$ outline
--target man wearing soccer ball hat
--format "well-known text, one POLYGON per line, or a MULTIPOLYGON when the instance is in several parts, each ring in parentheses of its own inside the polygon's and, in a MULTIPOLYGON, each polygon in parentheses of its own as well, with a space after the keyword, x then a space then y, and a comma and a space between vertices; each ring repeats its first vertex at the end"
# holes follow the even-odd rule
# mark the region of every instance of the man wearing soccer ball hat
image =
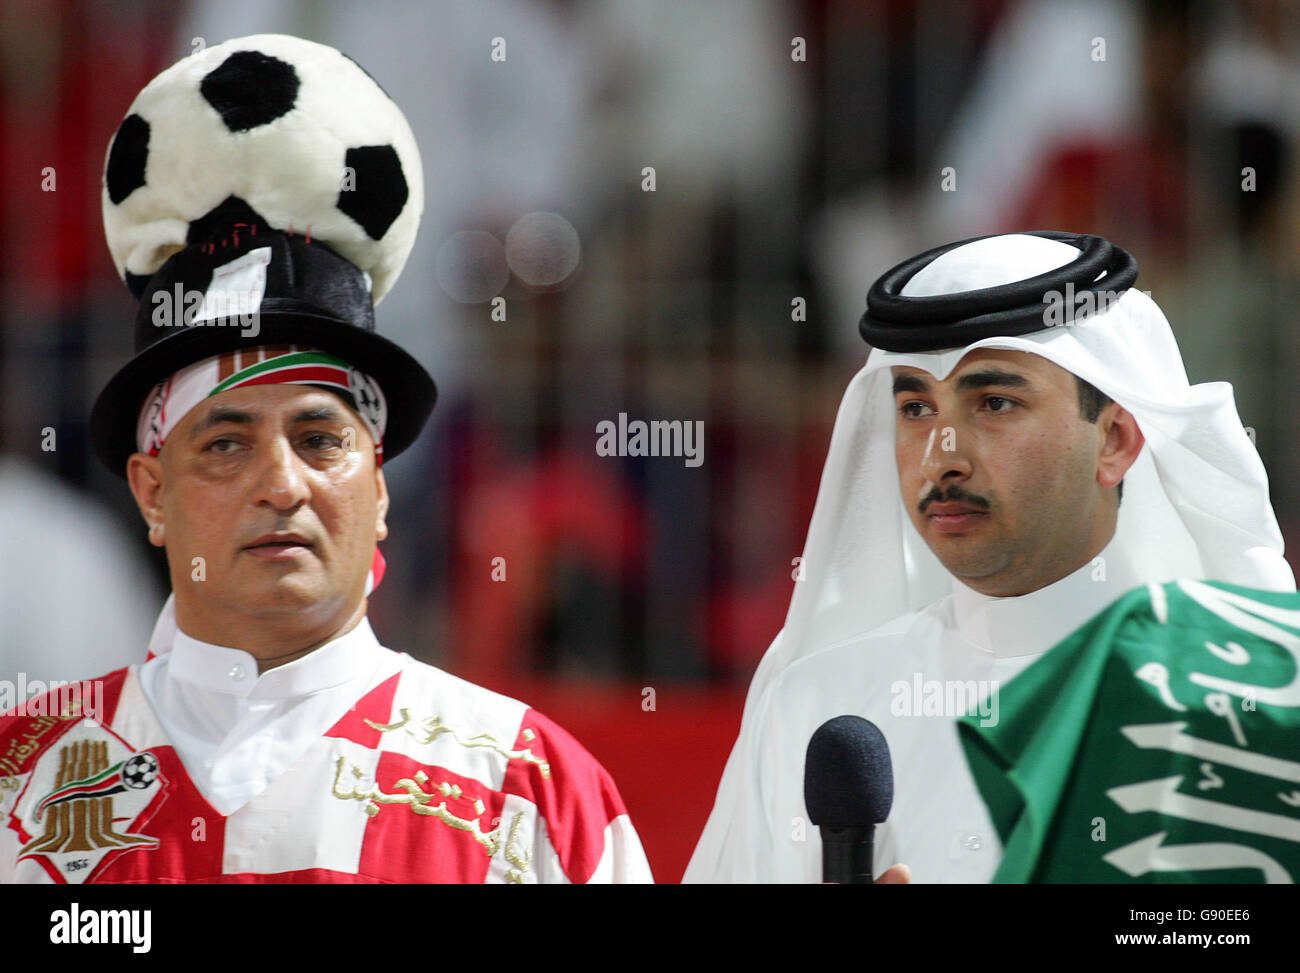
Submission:
POLYGON ((0 882, 649 882, 649 867, 613 781, 578 743, 536 711, 379 645, 366 619, 367 595, 380 580, 388 501, 381 465, 411 445, 434 405, 435 385, 414 358, 375 332, 373 308, 396 280, 412 244, 423 205, 419 152, 401 111, 359 66, 334 49, 288 36, 258 35, 210 47, 175 64, 144 88, 114 137, 105 166, 104 210, 110 251, 139 304, 135 357, 108 382, 90 417, 93 446, 111 469, 125 474, 155 544, 166 549, 172 586, 143 663, 106 676, 103 710, 0 716, 0 882))

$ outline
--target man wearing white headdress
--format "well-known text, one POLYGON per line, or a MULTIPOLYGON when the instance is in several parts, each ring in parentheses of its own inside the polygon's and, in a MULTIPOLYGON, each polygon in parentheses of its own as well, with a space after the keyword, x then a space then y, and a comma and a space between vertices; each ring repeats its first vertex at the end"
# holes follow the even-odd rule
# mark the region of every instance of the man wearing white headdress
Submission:
POLYGON ((960 750, 954 718, 969 711, 996 722, 998 688, 1133 586, 1194 576, 1284 592, 1296 590, 1269 499, 1266 472, 1236 412, 1230 384, 1189 385, 1169 323, 1147 295, 1132 288, 1137 266, 1126 252, 1096 237, 1042 231, 985 238, 940 247, 896 266, 873 286, 860 329, 873 349, 840 406, 787 622, 759 666, 747 698, 741 730, 719 786, 716 802, 684 881, 821 881, 821 842, 804 809, 803 761, 810 736, 824 721, 842 714, 862 715, 882 729, 892 757, 896 797, 888 821, 877 829, 874 874, 885 881, 988 882, 1001 856, 998 838, 960 750))

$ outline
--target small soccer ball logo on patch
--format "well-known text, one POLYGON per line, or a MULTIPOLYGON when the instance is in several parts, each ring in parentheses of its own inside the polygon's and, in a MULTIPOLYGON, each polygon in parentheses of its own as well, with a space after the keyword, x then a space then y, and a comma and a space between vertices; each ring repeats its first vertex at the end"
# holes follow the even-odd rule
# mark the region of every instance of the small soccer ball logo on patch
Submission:
POLYGON ((128 787, 135 789, 147 788, 157 779, 159 767, 156 757, 151 753, 145 752, 136 754, 129 758, 124 765, 122 773, 123 783, 128 787))

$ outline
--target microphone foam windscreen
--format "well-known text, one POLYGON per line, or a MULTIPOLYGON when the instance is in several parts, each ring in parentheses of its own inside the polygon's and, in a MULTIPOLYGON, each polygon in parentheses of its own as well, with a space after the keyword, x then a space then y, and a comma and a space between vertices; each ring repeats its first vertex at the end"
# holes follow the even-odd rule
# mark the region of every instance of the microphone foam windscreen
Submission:
POLYGON ((874 724, 861 717, 846 714, 827 721, 813 734, 806 752, 804 789, 806 806, 811 822, 819 826, 842 827, 864 826, 885 822, 893 801, 892 765, 885 737, 874 724))

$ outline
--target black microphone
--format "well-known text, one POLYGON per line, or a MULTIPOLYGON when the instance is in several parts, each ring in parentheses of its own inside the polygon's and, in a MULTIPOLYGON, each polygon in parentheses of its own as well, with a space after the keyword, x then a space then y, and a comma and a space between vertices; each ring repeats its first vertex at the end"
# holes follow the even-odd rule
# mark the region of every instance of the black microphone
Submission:
POLYGON ((827 721, 813 734, 806 752, 804 792, 809 819, 820 828, 823 853, 823 882, 842 884, 871 884, 874 826, 887 820, 893 801, 893 775, 888 746, 881 731, 867 719, 846 714, 827 721))

